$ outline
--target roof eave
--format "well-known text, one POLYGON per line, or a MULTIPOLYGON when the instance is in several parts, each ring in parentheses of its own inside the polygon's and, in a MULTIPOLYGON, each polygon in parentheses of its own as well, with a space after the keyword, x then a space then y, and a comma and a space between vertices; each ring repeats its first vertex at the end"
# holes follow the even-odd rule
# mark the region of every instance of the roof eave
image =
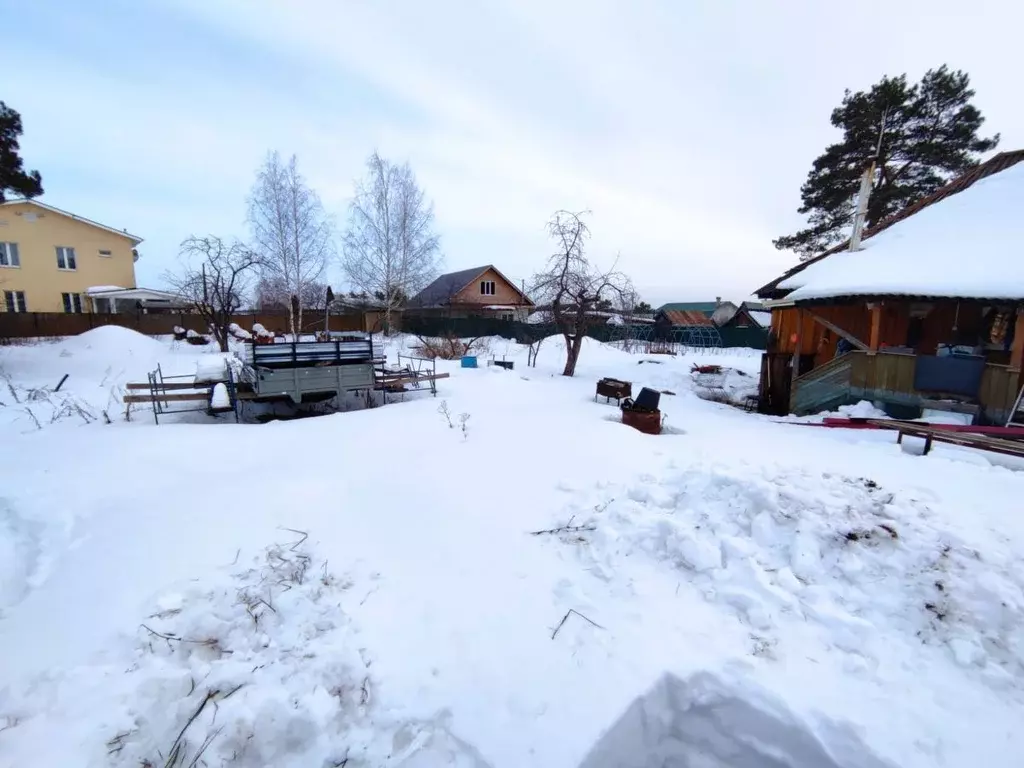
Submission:
POLYGON ((95 227, 129 240, 135 246, 143 242, 143 238, 137 236, 127 232, 126 230, 119 230, 89 219, 41 202, 31 198, 17 198, 3 201, 0 206, 6 205, 27 204, 33 205, 82 223, 95 227))

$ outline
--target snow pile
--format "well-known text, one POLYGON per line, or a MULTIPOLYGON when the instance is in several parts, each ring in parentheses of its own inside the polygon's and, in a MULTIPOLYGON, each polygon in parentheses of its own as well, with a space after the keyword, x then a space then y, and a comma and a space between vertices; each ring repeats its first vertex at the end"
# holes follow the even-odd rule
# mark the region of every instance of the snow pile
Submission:
POLYGON ((1019 245, 1024 239, 1024 218, 1018 214, 1024 206, 1024 162, 1020 162, 924 209, 863 242, 861 251, 836 253, 810 265, 780 283, 782 289, 794 289, 786 298, 795 300, 850 295, 900 294, 967 298, 1018 299, 1024 296, 1024 271, 1018 268, 1020 253, 1019 245), (964 243, 970 243, 971 261, 969 270, 963 267, 964 243), (921 259, 926 253, 929 266, 927 272, 920 270, 921 259))
POLYGON ((136 647, 127 658, 112 660, 102 672, 86 668, 55 677, 56 691, 44 684, 31 685, 0 702, 7 717, 16 719, 26 742, 37 727, 41 737, 49 719, 59 722, 87 710, 100 713, 103 730, 90 734, 92 761, 118 766, 161 765, 339 765, 348 757, 364 756, 372 741, 366 718, 374 685, 355 630, 338 604, 347 586, 313 558, 303 536, 297 543, 272 546, 249 567, 157 598, 153 614, 140 625, 136 647))
POLYGON ((252 328, 252 334, 253 334, 260 338, 274 338, 275 334, 267 330, 263 325, 259 323, 255 323, 252 328))
POLYGON ((232 323, 227 327, 231 336, 238 340, 243 341, 251 340, 252 334, 239 326, 237 323, 232 323))
POLYGON ((230 397, 225 383, 216 383, 211 394, 210 407, 214 409, 226 409, 231 407, 230 397))
POLYGON ((221 382, 227 378, 227 363, 224 357, 220 355, 211 355, 200 357, 196 362, 195 383, 221 382))
POLYGON ((62 350, 72 354, 87 353, 94 356, 121 358, 133 356, 151 356, 166 352, 164 345, 158 340, 119 325, 105 325, 90 330, 76 336, 70 337, 61 343, 62 350))
POLYGON ((247 567, 231 566, 214 576, 158 596, 132 643, 123 642, 99 664, 59 671, 0 690, 0 722, 10 726, 4 754, 18 765, 37 764, 38 745, 58 730, 64 737, 47 749, 53 765, 157 766, 232 765, 240 768, 391 765, 407 767, 445 765, 486 768, 470 746, 451 735, 444 720, 399 720, 376 704, 378 685, 365 644, 342 605, 353 583, 332 573, 308 544, 307 534, 295 531, 296 541, 270 546, 247 567))
POLYGON ((878 408, 871 402, 866 400, 862 400, 854 404, 841 405, 834 411, 825 411, 805 416, 793 416, 785 417, 784 421, 811 423, 822 423, 826 418, 835 419, 889 419, 890 417, 885 411, 878 408))
POLYGON ((753 631, 769 638, 788 622, 814 626, 827 646, 877 661, 890 651, 894 629, 908 642, 944 646, 953 659, 996 688, 1024 684, 1024 561, 1007 553, 992 552, 984 558, 951 532, 936 526, 929 506, 915 499, 887 492, 871 480, 745 466, 729 469, 715 467, 691 469, 659 481, 624 489, 625 499, 576 522, 587 527, 598 567, 613 574, 618 559, 637 550, 682 572, 709 600, 729 607, 753 631))
POLYGON ((698 673, 684 680, 667 674, 649 691, 634 702, 581 763, 579 768, 660 768, 667 765, 682 768, 884 768, 887 764, 873 755, 851 729, 829 724, 821 725, 819 735, 812 725, 798 717, 777 697, 746 682, 741 685, 708 673, 698 673))
POLYGON ((889 417, 884 410, 877 408, 871 401, 862 400, 855 404, 839 406, 837 410, 838 415, 849 418, 866 418, 885 419, 889 417))
POLYGON ((749 375, 743 371, 732 367, 718 365, 700 366, 695 365, 691 374, 694 392, 703 399, 743 406, 747 400, 758 393, 758 377, 749 375))

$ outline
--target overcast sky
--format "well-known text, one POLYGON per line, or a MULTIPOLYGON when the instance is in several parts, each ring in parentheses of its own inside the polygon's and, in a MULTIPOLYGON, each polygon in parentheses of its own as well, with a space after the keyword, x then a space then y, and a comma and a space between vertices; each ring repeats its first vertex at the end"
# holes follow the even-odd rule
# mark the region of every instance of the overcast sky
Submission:
POLYGON ((435 209, 447 270, 492 263, 515 279, 528 279, 551 251, 543 226, 556 208, 589 209, 594 260, 618 262, 653 305, 672 300, 741 299, 796 260, 772 247, 771 239, 799 228, 799 188, 813 160, 837 135, 827 119, 847 88, 865 89, 885 74, 919 76, 942 62, 970 72, 988 132, 1002 132, 1001 150, 1024 147, 1021 34, 1024 8, 1019 2, 863 0, 857 3, 600 0, 565 2, 538 0, 194 0, 166 1, 0 0, 4 53, 0 98, 23 115, 25 165, 42 171, 46 202, 142 236, 139 285, 158 287, 162 272, 175 264, 179 242, 191 233, 245 236, 245 200, 257 167, 269 149, 298 154, 301 169, 342 227, 352 186, 370 152, 410 162, 435 209))

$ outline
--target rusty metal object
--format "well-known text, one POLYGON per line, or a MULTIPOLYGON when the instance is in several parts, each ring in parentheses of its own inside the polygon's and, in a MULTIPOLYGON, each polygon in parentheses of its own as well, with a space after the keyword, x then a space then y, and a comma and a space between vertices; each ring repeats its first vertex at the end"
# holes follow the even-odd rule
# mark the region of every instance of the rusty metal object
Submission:
POLYGON ((660 411, 639 411, 627 409, 622 409, 622 423, 646 434, 659 435, 662 429, 662 415, 660 411))
POLYGON ((598 396, 604 396, 607 401, 614 398, 617 402, 632 396, 632 389, 631 382, 624 381, 611 378, 603 378, 597 382, 595 401, 598 396))

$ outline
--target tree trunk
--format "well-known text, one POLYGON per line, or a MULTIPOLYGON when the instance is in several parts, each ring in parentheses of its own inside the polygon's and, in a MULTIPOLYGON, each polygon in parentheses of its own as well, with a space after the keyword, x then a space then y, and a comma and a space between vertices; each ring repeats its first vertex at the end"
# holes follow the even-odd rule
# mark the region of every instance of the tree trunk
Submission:
POLYGON ((213 328, 213 334, 218 344, 220 352, 224 353, 229 352, 228 342, 227 321, 217 324, 213 328))
POLYGON ((574 376, 576 366, 581 349, 583 337, 583 334, 577 330, 576 334, 572 339, 570 344, 570 337, 566 336, 567 360, 562 376, 574 376))

